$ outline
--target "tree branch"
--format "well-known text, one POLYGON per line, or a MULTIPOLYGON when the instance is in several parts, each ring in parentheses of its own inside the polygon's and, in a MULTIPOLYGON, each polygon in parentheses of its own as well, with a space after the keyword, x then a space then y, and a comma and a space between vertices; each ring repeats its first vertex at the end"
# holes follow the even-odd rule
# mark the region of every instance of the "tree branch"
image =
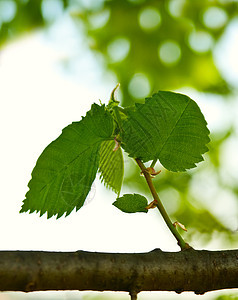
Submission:
POLYGON ((208 291, 231 288, 238 288, 238 250, 220 251, 201 251, 190 249, 180 252, 165 252, 157 249, 148 253, 127 253, 123 254, 117 253, 97 253, 80 251, 74 252, 54 252, 32 251, 0 251, 0 291, 25 291, 66 290, 125 291, 136 293, 142 291, 174 291, 178 293, 185 291, 193 291, 198 294, 202 294, 208 291))

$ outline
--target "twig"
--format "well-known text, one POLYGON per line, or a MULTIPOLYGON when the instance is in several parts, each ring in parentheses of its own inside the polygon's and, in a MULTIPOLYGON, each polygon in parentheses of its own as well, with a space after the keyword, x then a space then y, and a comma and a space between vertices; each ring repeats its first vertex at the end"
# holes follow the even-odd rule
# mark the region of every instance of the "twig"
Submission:
POLYGON ((137 294, 139 293, 131 291, 129 294, 131 298, 131 300, 137 300, 137 294))
POLYGON ((156 191, 152 181, 151 178, 150 174, 148 173, 146 168, 145 166, 140 159, 135 159, 135 160, 143 173, 151 193, 154 199, 155 201, 156 199, 156 205, 162 216, 167 225, 172 233, 176 239, 182 251, 183 250, 191 248, 191 246, 187 243, 184 241, 182 237, 174 226, 167 213, 156 191))

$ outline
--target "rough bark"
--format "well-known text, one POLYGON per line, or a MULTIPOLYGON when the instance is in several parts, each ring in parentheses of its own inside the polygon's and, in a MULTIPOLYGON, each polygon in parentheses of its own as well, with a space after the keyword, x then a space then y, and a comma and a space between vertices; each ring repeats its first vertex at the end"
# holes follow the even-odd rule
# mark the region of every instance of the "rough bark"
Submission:
POLYGON ((180 252, 165 252, 157 249, 148 253, 127 253, 123 254, 117 253, 97 253, 80 251, 74 252, 54 252, 32 251, 0 251, 0 291, 25 291, 65 290, 126 291, 132 292, 149 291, 175 291, 179 293, 183 291, 193 291, 198 294, 202 294, 208 291, 231 288, 238 288, 238 250, 220 251, 199 251, 191 249, 180 252))

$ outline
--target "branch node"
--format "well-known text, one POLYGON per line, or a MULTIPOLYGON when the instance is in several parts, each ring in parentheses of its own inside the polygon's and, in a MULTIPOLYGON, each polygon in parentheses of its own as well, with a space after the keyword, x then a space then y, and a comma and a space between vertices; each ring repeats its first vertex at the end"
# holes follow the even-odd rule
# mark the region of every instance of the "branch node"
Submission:
POLYGON ((195 291, 193 292, 197 295, 204 295, 205 293, 205 291, 195 291))
POLYGON ((145 173, 149 174, 151 178, 153 178, 160 173, 161 173, 161 171, 160 169, 157 173, 153 167, 147 167, 149 168, 144 168, 146 169, 142 170, 140 174, 143 175, 145 174, 143 173, 145 173))
POLYGON ((158 203, 158 202, 155 198, 153 201, 146 206, 146 209, 152 209, 157 207, 158 203))
POLYGON ((115 145, 113 151, 114 152, 115 152, 120 148, 120 144, 117 139, 117 137, 114 137, 115 145))
POLYGON ((27 292, 30 292, 35 290, 36 286, 35 282, 31 281, 29 282, 28 283, 25 288, 26 293, 27 292))
POLYGON ((131 298, 131 300, 137 300, 137 298, 138 292, 134 291, 130 291, 129 294, 131 298))
POLYGON ((176 229, 176 226, 180 227, 181 229, 187 232, 187 230, 185 226, 181 223, 177 221, 176 220, 173 224, 173 225, 176 229))

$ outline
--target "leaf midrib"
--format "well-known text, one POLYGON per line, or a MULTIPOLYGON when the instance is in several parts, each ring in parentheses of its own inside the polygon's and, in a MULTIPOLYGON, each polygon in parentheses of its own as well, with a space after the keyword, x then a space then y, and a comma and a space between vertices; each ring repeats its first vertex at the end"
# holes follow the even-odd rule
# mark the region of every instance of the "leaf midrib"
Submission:
POLYGON ((179 121, 180 121, 188 106, 191 102, 193 100, 189 99, 189 101, 186 105, 184 109, 179 117, 175 123, 175 124, 171 129, 170 133, 167 137, 163 144, 158 153, 156 153, 156 157, 158 157, 158 159, 165 146, 168 140, 172 134, 176 127, 179 121))

